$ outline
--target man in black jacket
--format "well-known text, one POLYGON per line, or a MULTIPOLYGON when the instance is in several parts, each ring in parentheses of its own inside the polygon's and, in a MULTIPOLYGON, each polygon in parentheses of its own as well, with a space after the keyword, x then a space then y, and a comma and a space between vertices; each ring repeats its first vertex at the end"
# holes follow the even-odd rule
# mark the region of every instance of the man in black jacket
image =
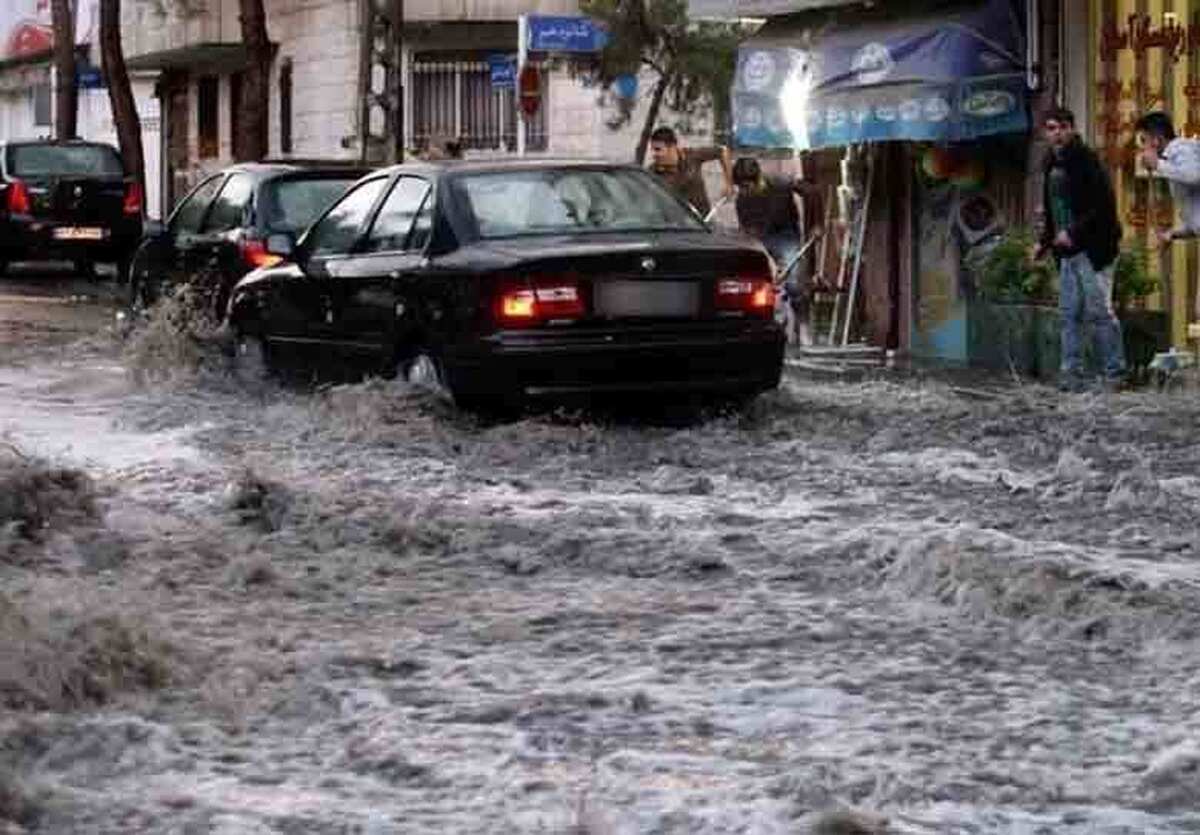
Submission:
POLYGON ((1122 233, 1112 184, 1096 153, 1086 146, 1075 131, 1074 115, 1068 110, 1056 107, 1043 118, 1044 131, 1051 148, 1043 168, 1045 225, 1038 253, 1052 252, 1060 263, 1061 370, 1063 387, 1074 389, 1083 384, 1083 371, 1081 326, 1091 326, 1097 358, 1109 387, 1116 387, 1126 373, 1121 329, 1112 306, 1112 279, 1122 233))

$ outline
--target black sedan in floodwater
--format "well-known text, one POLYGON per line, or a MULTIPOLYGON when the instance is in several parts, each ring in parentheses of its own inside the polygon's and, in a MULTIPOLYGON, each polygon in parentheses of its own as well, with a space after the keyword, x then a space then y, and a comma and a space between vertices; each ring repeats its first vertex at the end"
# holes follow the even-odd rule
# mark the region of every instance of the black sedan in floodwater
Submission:
POLYGON ((242 361, 261 368, 339 358, 375 372, 394 373, 443 391, 465 408, 510 406, 529 398, 561 398, 569 395, 711 393, 745 399, 779 384, 785 339, 773 316, 775 299, 769 257, 755 242, 718 235, 653 176, 636 167, 601 163, 513 161, 399 165, 362 178, 295 242, 283 234, 269 237, 266 250, 287 258, 284 264, 251 272, 234 288, 227 311, 242 361))
POLYGON ((226 309, 229 291, 241 277, 256 268, 281 262, 281 258, 266 251, 265 241, 271 233, 299 234, 367 170, 359 166, 329 161, 313 162, 288 161, 238 164, 204 178, 176 206, 166 223, 149 222, 130 268, 130 301, 136 306, 150 306, 166 288, 183 281, 204 285, 197 288, 211 297, 212 312, 219 319, 226 309))

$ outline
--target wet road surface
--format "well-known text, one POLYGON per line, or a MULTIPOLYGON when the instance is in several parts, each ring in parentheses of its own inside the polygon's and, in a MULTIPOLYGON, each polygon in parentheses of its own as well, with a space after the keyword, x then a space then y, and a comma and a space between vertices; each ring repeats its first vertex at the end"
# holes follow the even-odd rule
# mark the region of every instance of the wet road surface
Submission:
POLYGON ((1200 401, 1143 394, 1063 397, 1034 385, 979 400, 936 382, 880 378, 845 384, 793 378, 745 411, 667 426, 570 413, 483 425, 408 387, 379 381, 306 390, 240 384, 215 370, 154 376, 138 363, 183 352, 131 352, 109 333, 114 294, 72 302, 85 289, 68 277, 30 275, 0 282, 0 429, 24 457, 0 458, 22 484, 50 485, 36 531, 0 525, 0 701, 0 829, 57 833, 807 833, 841 809, 888 819, 855 831, 907 833, 1179 833, 1200 831, 1200 717, 1193 706, 1200 681, 1200 454, 1200 401), (102 660, 105 672, 80 696, 57 686, 58 674, 102 660), (88 482, 52 477, 57 464, 85 471, 88 482))

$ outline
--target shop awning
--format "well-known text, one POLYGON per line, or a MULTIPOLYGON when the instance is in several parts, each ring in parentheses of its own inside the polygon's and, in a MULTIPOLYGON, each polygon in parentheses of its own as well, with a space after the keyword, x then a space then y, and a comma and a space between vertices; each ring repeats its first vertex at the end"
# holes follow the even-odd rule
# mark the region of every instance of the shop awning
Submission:
MULTIPOLYGON (((208 42, 195 44, 134 56, 126 60, 128 70, 182 70, 223 74, 233 73, 245 69, 249 64, 249 54, 241 42, 208 42)), ((277 44, 271 44, 272 53, 277 49, 277 44)))
POLYGON ((837 7, 870 5, 870 0, 688 0, 688 19, 728 19, 766 17, 837 7))
POLYGON ((901 17, 881 11, 794 16, 772 20, 741 48, 733 91, 734 130, 737 144, 750 147, 805 149, 894 140, 954 142, 1028 129, 1023 26, 1011 0, 979 0, 936 5, 901 17))

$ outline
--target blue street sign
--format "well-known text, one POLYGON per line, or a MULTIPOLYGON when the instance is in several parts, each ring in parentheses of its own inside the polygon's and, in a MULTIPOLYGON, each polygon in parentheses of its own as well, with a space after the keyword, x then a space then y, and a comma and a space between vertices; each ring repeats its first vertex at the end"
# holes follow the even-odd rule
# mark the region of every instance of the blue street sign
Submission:
POLYGON ((538 52, 596 52, 603 49, 608 39, 608 33, 590 18, 579 16, 570 17, 530 15, 527 19, 528 35, 528 50, 538 52))
POLYGON ((76 74, 77 87, 83 89, 99 89, 104 87, 102 72, 99 68, 88 66, 77 67, 76 74))
POLYGON ((515 89, 517 62, 515 57, 501 54, 488 54, 487 59, 490 72, 490 78, 492 89, 515 89))

